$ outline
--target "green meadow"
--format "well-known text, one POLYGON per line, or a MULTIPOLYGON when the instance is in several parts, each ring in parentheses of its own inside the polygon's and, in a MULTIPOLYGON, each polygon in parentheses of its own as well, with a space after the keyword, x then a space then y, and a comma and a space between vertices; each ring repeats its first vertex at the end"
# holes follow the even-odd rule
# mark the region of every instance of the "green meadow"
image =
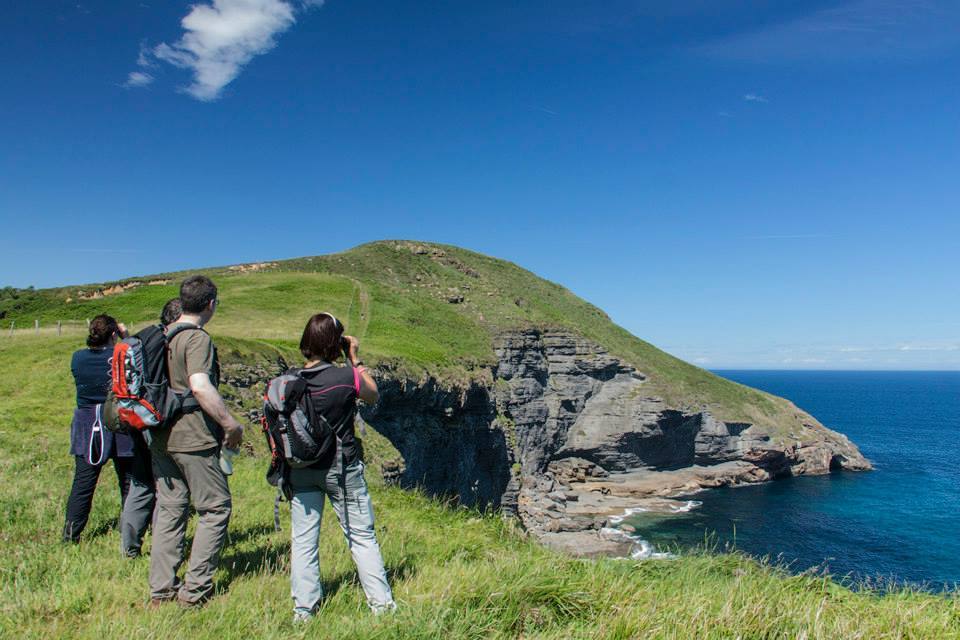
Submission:
MULTIPOLYGON (((342 316, 349 331, 361 338, 367 363, 387 365, 415 377, 429 373, 455 384, 485 373, 482 366, 493 362, 492 340, 501 331, 529 327, 551 327, 574 331, 598 343, 648 376, 648 388, 676 406, 711 409, 722 419, 765 423, 772 435, 786 434, 799 425, 796 409, 787 401, 724 379, 667 354, 618 326, 602 311, 558 284, 552 283, 512 263, 451 246, 403 241, 383 241, 363 245, 342 253, 266 263, 265 269, 247 272, 223 267, 197 270, 213 277, 220 288, 221 307, 210 329, 213 335, 261 340, 279 346, 294 347, 308 315, 323 309, 342 316), (450 304, 450 297, 462 296, 461 303, 450 304)), ((163 302, 175 295, 182 272, 129 278, 114 282, 21 292, 18 298, 0 297, 0 322, 23 328, 19 333, 30 333, 36 319, 48 330, 58 321, 80 328, 84 320, 104 311, 135 327, 154 321, 163 302), (143 283, 118 294, 84 301, 81 296, 103 288, 134 282, 143 283), (169 284, 147 284, 167 279, 169 284)))
MULTIPOLYGON (((576 560, 542 548, 497 514, 476 512, 382 483, 378 463, 397 454, 372 428, 364 439, 378 533, 400 610, 379 618, 368 613, 344 540, 329 509, 321 537, 321 568, 327 597, 317 618, 306 626, 292 625, 288 578, 289 528, 287 505, 281 507, 283 531, 273 531, 273 490, 263 481, 266 457, 262 434, 251 426, 231 484, 235 502, 230 537, 216 578, 217 596, 202 610, 146 609, 149 559, 125 560, 119 553, 118 496, 113 468, 104 469, 87 531, 81 544, 67 547, 58 542, 74 464, 68 452, 74 389, 69 370, 70 353, 81 346, 83 320, 105 311, 136 327, 151 322, 165 300, 176 294, 176 273, 168 285, 141 285, 115 295, 82 302, 76 291, 96 289, 93 285, 23 293, 0 302, 5 321, 24 327, 72 321, 62 337, 21 329, 0 339, 0 637, 201 639, 304 638, 960 638, 960 598, 897 588, 881 592, 857 589, 824 575, 795 575, 737 553, 707 550, 667 560, 576 560)), ((491 340, 498 330, 530 326, 557 326, 573 329, 597 341, 650 376, 650 384, 664 395, 692 406, 710 406, 730 420, 759 416, 788 428, 795 412, 787 402, 724 380, 663 353, 613 324, 599 309, 509 263, 448 247, 423 245, 444 255, 423 254, 396 243, 375 243, 341 254, 281 262, 255 273, 208 269, 220 286, 222 305, 210 327, 225 362, 295 358, 298 335, 309 313, 325 309, 343 317, 349 331, 359 336, 367 363, 417 376, 431 373, 453 384, 480 374, 492 358, 491 340)))

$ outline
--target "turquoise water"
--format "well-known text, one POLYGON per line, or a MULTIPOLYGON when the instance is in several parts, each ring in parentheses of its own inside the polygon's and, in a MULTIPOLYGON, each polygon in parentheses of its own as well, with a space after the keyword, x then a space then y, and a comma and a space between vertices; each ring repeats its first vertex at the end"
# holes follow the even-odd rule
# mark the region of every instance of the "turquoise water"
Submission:
POLYGON ((638 513, 627 521, 638 528, 638 534, 662 551, 702 544, 708 535, 721 547, 731 545, 750 554, 778 559, 796 572, 816 567, 859 581, 877 579, 923 585, 934 589, 951 588, 960 582, 960 372, 858 372, 716 371, 724 377, 789 398, 831 428, 846 433, 875 465, 876 471, 864 473, 843 472, 821 477, 794 478, 761 485, 703 492, 691 497, 703 504, 688 513, 670 518, 638 513))

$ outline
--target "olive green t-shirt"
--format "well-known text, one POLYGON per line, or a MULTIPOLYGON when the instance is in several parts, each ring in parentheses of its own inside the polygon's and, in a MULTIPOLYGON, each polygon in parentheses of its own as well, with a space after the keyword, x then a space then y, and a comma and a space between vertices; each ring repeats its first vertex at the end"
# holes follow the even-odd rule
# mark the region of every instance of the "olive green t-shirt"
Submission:
MULTIPOLYGON (((204 330, 186 330, 175 335, 168 345, 167 358, 170 385, 173 391, 181 393, 189 390, 189 377, 196 373, 207 373, 216 388, 219 384, 219 364, 216 349, 209 335, 204 330)), ((181 416, 169 430, 157 433, 160 446, 171 452, 192 452, 210 449, 218 446, 223 437, 222 428, 201 409, 181 416)), ((178 325, 174 324, 168 328, 168 332, 178 325)))

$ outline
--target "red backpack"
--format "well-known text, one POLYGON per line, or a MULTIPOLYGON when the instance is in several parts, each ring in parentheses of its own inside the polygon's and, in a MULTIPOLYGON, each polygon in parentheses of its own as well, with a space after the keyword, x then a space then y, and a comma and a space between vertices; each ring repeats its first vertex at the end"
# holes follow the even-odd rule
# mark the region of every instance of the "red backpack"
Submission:
POLYGON ((107 427, 117 431, 125 431, 130 428, 139 430, 169 428, 181 415, 199 410, 199 404, 189 391, 182 393, 175 392, 170 388, 167 366, 167 349, 174 336, 185 331, 203 330, 196 326, 180 324, 172 327, 169 333, 165 333, 161 325, 153 325, 130 337, 124 339, 115 345, 112 360, 112 387, 107 399, 105 410, 107 427))

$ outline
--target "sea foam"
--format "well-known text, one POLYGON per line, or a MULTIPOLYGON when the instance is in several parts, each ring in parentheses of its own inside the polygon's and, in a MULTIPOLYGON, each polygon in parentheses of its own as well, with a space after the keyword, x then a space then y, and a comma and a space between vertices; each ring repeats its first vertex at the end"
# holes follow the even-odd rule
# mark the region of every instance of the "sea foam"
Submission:
MULTIPOLYGON (((670 559, 678 557, 673 553, 657 551, 651 543, 637 535, 632 535, 617 527, 605 527, 601 530, 601 534, 612 538, 619 537, 632 542, 634 546, 630 554, 630 559, 637 560, 660 559, 670 559)), ((689 512, 701 506, 703 502, 696 500, 688 500, 680 504, 672 504, 668 507, 671 513, 677 514, 689 512)), ((613 525, 618 525, 632 515, 651 511, 651 509, 642 507, 626 508, 622 515, 609 517, 608 522, 613 525)))

